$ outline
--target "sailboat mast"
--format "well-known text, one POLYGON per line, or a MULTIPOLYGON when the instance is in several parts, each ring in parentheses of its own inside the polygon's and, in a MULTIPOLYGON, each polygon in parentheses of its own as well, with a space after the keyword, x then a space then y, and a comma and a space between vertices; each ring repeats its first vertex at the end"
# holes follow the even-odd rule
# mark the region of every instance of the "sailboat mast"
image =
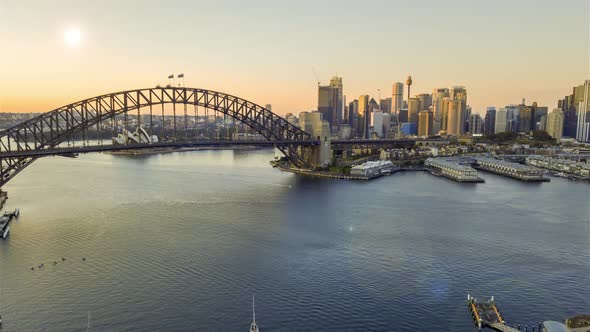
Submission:
POLYGON ((253 320, 254 324, 256 322, 255 317, 255 307, 254 294, 252 297, 253 316, 253 320))

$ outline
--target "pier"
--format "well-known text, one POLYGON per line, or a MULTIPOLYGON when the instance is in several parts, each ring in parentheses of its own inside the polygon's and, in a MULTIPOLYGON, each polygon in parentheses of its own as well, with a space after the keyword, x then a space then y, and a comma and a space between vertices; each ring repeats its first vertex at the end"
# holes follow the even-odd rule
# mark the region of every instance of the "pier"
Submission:
POLYGON ((458 182, 477 183, 482 183, 486 181, 479 177, 477 171, 470 166, 461 164, 458 160, 454 159, 438 158, 428 158, 425 162, 426 169, 432 174, 436 176, 442 176, 458 182))
POLYGON ((505 176, 522 181, 529 182, 550 182, 549 178, 543 176, 543 172, 535 167, 524 165, 518 163, 510 162, 493 158, 483 157, 476 157, 474 167, 492 173, 505 176))

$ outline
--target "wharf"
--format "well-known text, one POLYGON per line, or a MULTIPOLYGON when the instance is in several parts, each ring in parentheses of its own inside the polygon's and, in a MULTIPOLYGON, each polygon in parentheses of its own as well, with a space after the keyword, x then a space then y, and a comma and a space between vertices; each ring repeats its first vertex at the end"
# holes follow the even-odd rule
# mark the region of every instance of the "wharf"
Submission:
POLYGON ((550 182, 550 178, 539 175, 529 175, 499 170, 492 168, 479 165, 474 165, 473 167, 478 170, 483 170, 483 171, 503 176, 526 182, 550 182))
POLYGON ((431 168, 425 168, 426 171, 432 175, 439 177, 444 177, 451 180, 462 183, 485 183, 485 180, 479 177, 474 177, 462 178, 448 174, 445 173, 431 168))
MULTIPOLYGON (((475 326, 479 331, 483 328, 488 328, 495 331, 504 332, 521 332, 520 326, 516 328, 510 326, 506 323, 501 314, 499 309, 496 304, 493 297, 489 300, 485 302, 480 302, 475 298, 468 294, 467 298, 468 300, 468 307, 472 317, 475 326)), ((539 323, 539 332, 541 331, 542 325, 543 324, 539 323)), ((532 327, 532 331, 535 331, 535 327, 532 327)))

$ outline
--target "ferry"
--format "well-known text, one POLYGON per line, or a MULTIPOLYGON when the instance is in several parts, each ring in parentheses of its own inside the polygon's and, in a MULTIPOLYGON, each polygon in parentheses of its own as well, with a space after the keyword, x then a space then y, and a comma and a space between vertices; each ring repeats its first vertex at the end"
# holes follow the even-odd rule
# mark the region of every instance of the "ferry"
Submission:
POLYGON ((20 213, 19 209, 16 209, 12 212, 6 212, 1 216, 0 217, 0 237, 5 240, 9 233, 10 229, 9 225, 12 218, 14 217, 18 217, 20 213))
POLYGON ((259 329, 255 320, 255 312, 254 295, 252 298, 253 320, 250 327, 250 332, 259 332, 259 329))
POLYGON ((8 235, 10 229, 9 225, 10 221, 10 217, 3 215, 4 216, 0 216, 0 237, 2 237, 2 239, 5 239, 8 235))

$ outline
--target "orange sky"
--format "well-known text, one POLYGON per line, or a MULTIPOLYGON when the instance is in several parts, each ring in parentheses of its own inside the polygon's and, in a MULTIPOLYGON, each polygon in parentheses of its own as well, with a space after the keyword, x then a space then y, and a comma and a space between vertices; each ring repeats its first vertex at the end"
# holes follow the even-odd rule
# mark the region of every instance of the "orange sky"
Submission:
POLYGON ((166 84, 169 73, 185 73, 187 86, 223 91, 262 104, 270 103, 278 114, 315 109, 317 104, 317 84, 312 68, 316 70, 322 83, 327 83, 332 75, 343 76, 345 94, 349 101, 363 94, 390 96, 392 82, 403 81, 409 72, 415 81, 411 93, 431 92, 433 88, 464 84, 468 90, 468 102, 476 112, 484 112, 486 106, 501 106, 520 102, 522 98, 553 108, 561 98, 589 77, 589 1, 495 1, 491 4, 464 0, 403 2, 374 0, 362 5, 375 10, 359 13, 358 3, 350 1, 312 1, 284 2, 257 0, 245 4, 239 1, 223 0, 210 4, 181 1, 165 7, 161 1, 124 2, 34 1, 0 2, 0 34, 3 49, 0 56, 0 112, 44 112, 81 99, 109 92, 166 84), (72 27, 81 31, 80 45, 71 46, 64 39, 64 33, 72 27), (568 8, 569 16, 557 15, 564 7, 568 8))

